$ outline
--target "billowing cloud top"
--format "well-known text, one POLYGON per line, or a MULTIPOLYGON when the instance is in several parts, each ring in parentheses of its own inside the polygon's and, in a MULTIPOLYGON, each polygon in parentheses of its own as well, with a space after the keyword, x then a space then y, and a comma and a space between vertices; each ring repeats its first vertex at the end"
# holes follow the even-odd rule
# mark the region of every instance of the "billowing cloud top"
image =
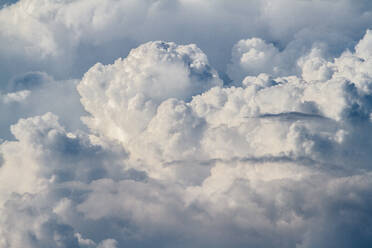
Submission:
POLYGON ((19 0, 5 3, 0 10, 0 129, 0 248, 46 248, 53 247, 74 248, 165 247, 277 247, 300 248, 327 247, 370 247, 372 243, 372 213, 369 208, 372 202, 372 31, 368 29, 372 22, 372 5, 367 1, 286 1, 110 0, 58 0, 19 0))
POLYGON ((210 67, 206 55, 194 45, 178 46, 174 43, 156 42, 149 42, 131 51, 125 60, 119 59, 112 65, 105 66, 96 63, 84 76, 78 88, 84 108, 92 114, 92 118, 85 119, 88 126, 93 130, 97 129, 107 136, 118 137, 123 142, 128 142, 133 137, 137 136, 148 124, 155 114, 160 103, 169 98, 174 98, 190 102, 192 96, 200 94, 215 86, 222 86, 222 82, 219 78, 216 71, 210 67))

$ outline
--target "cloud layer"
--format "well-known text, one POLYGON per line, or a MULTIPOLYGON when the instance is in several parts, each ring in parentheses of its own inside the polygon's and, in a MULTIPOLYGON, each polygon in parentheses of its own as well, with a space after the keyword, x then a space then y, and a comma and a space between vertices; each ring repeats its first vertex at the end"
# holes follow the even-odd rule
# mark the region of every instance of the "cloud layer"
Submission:
POLYGON ((149 41, 158 40, 173 41, 179 44, 196 43, 209 57, 212 64, 223 73, 230 60, 231 49, 238 40, 259 37, 269 44, 273 42, 285 58, 286 69, 291 68, 298 58, 316 43, 321 43, 328 47, 329 56, 339 55, 345 48, 352 48, 370 26, 372 18, 370 1, 358 0, 323 1, 289 0, 279 1, 272 0, 230 1, 160 0, 89 0, 69 1, 21 0, 0 10, 1 68, 2 80, 8 81, 12 76, 30 71, 45 71, 59 79, 66 79, 72 76, 79 77, 97 62, 111 63, 119 57, 126 57, 130 49, 149 41))
POLYGON ((33 248, 60 247, 73 248, 166 247, 274 247, 302 248, 323 247, 370 247, 372 243, 372 214, 369 207, 372 203, 372 121, 372 31, 367 29, 372 20, 371 4, 367 1, 236 1, 232 3, 224 1, 166 0, 84 1, 21 0, 0 9, 0 60, 2 64, 0 100, 0 247, 29 247, 33 248))

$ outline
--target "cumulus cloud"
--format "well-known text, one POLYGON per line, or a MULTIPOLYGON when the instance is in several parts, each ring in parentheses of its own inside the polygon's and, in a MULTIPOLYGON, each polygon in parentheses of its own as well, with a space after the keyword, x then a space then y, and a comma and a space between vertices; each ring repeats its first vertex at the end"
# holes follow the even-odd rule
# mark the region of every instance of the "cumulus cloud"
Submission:
POLYGON ((4 138, 11 139, 11 135, 9 126, 16 123, 19 118, 31 117, 37 115, 41 115, 47 112, 52 112, 58 115, 65 126, 70 129, 84 128, 79 118, 85 112, 79 101, 79 95, 76 91, 76 86, 79 80, 56 80, 48 74, 41 72, 29 72, 17 76, 9 81, 9 82, 0 93, 0 113, 1 117, 0 128, 0 138, 4 138))
POLYGON ((193 96, 203 92, 214 86, 221 86, 222 82, 219 78, 216 71, 209 65, 206 55, 194 45, 180 46, 173 43, 157 42, 150 42, 132 50, 126 59, 117 59, 114 64, 106 66, 97 63, 85 75, 78 87, 79 92, 82 97, 81 101, 84 107, 93 117, 85 119, 85 123, 91 128, 106 136, 118 138, 122 142, 126 143, 143 131, 154 116, 160 103, 168 98, 174 98, 186 101, 190 101, 193 96))
POLYGON ((245 1, 225 2, 184 0, 174 1, 84 1, 21 0, 0 10, 0 58, 5 72, 1 74, 0 109, 0 247, 58 247, 99 248, 138 247, 368 247, 372 244, 372 214, 368 207, 372 204, 372 169, 371 165, 372 129, 372 32, 365 29, 371 21, 371 5, 364 1, 245 1))
MULTIPOLYGON (((208 1, 180 0, 173 1, 165 0, 113 0, 95 1, 89 0, 69 1, 20 0, 0 10, 1 66, 2 81, 20 73, 43 70, 59 79, 68 79, 71 75, 79 77, 96 62, 110 63, 118 57, 127 55, 129 50, 143 43, 153 40, 168 40, 182 44, 195 43, 209 55, 212 64, 223 73, 230 59, 231 48, 238 40, 258 37, 265 40, 267 44, 273 43, 280 51, 286 50, 286 62, 294 64, 298 58, 316 42, 328 44, 330 55, 339 54, 346 47, 351 48, 371 24, 371 4, 367 1, 344 0, 340 1, 315 1, 287 0, 280 2, 270 0, 236 1, 232 2, 207 0, 208 1)), ((284 67, 292 68, 289 64, 284 67)))
POLYGON ((277 75, 280 74, 280 70, 279 66, 287 65, 281 61, 281 56, 279 50, 272 44, 267 44, 264 40, 257 38, 251 38, 253 39, 243 40, 239 41, 233 48, 232 55, 232 63, 229 68, 228 72, 230 77, 236 82, 239 82, 244 79, 245 76, 250 75, 255 76, 259 74, 264 72, 277 75))

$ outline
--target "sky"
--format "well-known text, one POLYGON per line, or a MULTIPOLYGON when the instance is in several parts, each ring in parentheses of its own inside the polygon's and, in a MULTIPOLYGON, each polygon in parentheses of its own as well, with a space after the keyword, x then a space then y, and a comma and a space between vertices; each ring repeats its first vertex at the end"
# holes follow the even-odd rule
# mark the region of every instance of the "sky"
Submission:
POLYGON ((372 30, 372 2, 367 0, 38 0, 2 1, 0 7, 0 248, 119 248, 123 247, 154 248, 250 247, 259 248, 325 248, 372 247, 372 241, 372 30))

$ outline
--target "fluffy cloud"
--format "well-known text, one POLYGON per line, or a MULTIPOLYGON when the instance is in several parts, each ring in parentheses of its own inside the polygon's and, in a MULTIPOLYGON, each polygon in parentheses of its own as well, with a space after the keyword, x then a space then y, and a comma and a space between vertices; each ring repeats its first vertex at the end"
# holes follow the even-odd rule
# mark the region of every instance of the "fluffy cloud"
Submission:
POLYGON ((239 82, 244 79, 245 76, 250 75, 255 76, 259 74, 264 72, 277 75, 280 74, 280 70, 279 66, 287 65, 282 62, 281 56, 279 50, 272 44, 267 44, 264 40, 256 38, 251 39, 239 41, 233 48, 232 55, 232 63, 228 70, 229 75, 235 82, 239 82))
POLYGON ((70 1, 21 0, 0 10, 0 38, 3 44, 0 48, 2 81, 20 73, 43 70, 59 79, 68 79, 71 75, 79 77, 96 62, 110 63, 119 56, 125 57, 130 49, 150 40, 169 40, 182 44, 195 43, 209 55, 212 64, 221 71, 225 71, 231 49, 236 40, 258 37, 266 40, 267 44, 274 43, 280 50, 286 50, 286 62, 293 63, 284 67, 291 68, 299 57, 316 42, 327 44, 332 55, 341 53, 345 47, 351 48, 371 24, 371 4, 367 1, 344 0, 340 1, 314 1, 286 0, 280 3, 272 0, 231 1, 157 0, 106 0, 102 1, 92 0, 70 1))
MULTIPOLYGON (((86 136, 69 133, 58 123, 58 118, 49 112, 45 115, 21 120, 15 125, 10 128, 17 141, 5 141, 0 148, 0 153, 3 159, 0 175, 2 183, 0 190, 1 214, 0 244, 5 247, 19 247, 23 246, 36 247, 46 247, 50 246, 65 247, 78 247, 78 240, 74 235, 73 229, 69 223, 63 222, 74 215, 68 211, 73 200, 71 193, 76 186, 77 198, 81 197, 83 190, 78 186, 104 177, 114 178, 119 177, 133 177, 125 171, 125 166, 118 162, 127 155, 119 147, 116 152, 106 151, 100 146, 92 144, 86 136)), ((107 245, 113 242, 107 241, 107 245)))
POLYGON ((9 131, 9 126, 16 123, 18 119, 37 115, 41 115, 47 112, 52 112, 56 114, 60 117, 62 123, 69 129, 83 128, 82 122, 78 118, 85 113, 85 112, 79 101, 79 95, 76 91, 76 87, 79 81, 77 80, 56 80, 47 74, 40 72, 30 72, 20 75, 10 80, 3 91, 0 91, 0 113, 1 117, 0 128, 0 137, 10 139, 12 137, 9 131))
POLYGON ((371 236, 372 173, 370 148, 372 144, 372 87, 372 32, 364 29, 371 19, 368 2, 332 1, 237 1, 233 3, 183 0, 177 1, 82 1, 22 0, 0 9, 0 39, 6 44, 1 47, 0 62, 13 58, 5 67, 0 95, 1 134, 0 153, 0 247, 69 247, 92 248, 145 247, 369 247, 372 242, 371 236), (179 41, 183 44, 191 39, 205 48, 206 54, 196 45, 178 45, 172 42, 151 41, 159 38, 179 41), (81 79, 69 79, 86 71, 81 79), (19 62, 19 68, 6 69, 19 62))
POLYGON ((96 130, 101 134, 111 137, 119 138, 122 142, 127 143, 143 131, 154 116, 160 103, 168 98, 175 98, 189 102, 193 96, 201 93, 214 86, 221 86, 222 82, 214 69, 210 67, 206 55, 194 45, 180 46, 173 43, 157 42, 150 42, 132 50, 126 59, 117 59, 114 64, 106 66, 97 63, 86 73, 78 88, 84 108, 92 114, 92 118, 86 118, 85 122, 91 129, 96 130))

